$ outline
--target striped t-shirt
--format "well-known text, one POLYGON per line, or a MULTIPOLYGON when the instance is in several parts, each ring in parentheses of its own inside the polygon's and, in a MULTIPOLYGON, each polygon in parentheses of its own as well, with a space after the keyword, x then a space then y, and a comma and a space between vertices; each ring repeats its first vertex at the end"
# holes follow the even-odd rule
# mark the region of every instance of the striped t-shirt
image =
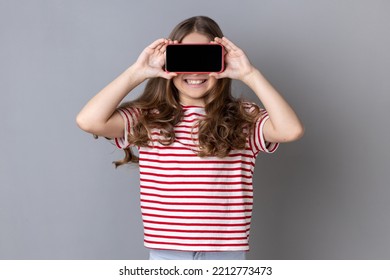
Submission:
MULTIPOLYGON (((164 146, 156 140, 161 137, 158 128, 152 131, 153 140, 148 147, 139 147, 140 189, 141 210, 144 228, 144 244, 147 248, 192 251, 228 251, 249 250, 249 235, 252 212, 253 196, 252 180, 256 156, 261 152, 273 153, 277 148, 279 143, 268 143, 264 140, 262 131, 264 123, 269 117, 265 110, 261 109, 262 113, 255 126, 254 133, 248 137, 245 150, 232 150, 226 158, 210 157, 200 157, 196 154, 197 148, 197 121, 205 115, 204 107, 188 106, 183 106, 183 120, 175 126, 175 141, 169 146, 164 146)), ((115 138, 115 144, 122 149, 128 147, 127 134, 137 122, 139 110, 132 108, 119 109, 125 123, 125 135, 121 138, 115 138)))

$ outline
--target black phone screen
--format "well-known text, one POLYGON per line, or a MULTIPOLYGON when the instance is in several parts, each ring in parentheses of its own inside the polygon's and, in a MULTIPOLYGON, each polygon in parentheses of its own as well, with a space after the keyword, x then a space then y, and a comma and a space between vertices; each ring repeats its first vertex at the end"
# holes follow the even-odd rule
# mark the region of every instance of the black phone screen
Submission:
POLYGON ((166 71, 170 72, 187 73, 200 73, 219 72, 223 71, 224 63, 224 59, 223 46, 218 44, 173 44, 167 46, 166 51, 166 60, 165 65, 166 71))

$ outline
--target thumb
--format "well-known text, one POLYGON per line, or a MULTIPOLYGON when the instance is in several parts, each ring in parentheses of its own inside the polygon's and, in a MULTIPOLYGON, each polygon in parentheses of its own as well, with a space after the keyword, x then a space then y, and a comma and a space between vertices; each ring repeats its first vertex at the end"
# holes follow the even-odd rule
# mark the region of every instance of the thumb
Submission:
POLYGON ((227 76, 225 72, 219 73, 212 72, 208 74, 210 75, 208 76, 216 78, 217 79, 226 78, 227 76))
POLYGON ((159 77, 161 77, 169 80, 177 76, 177 73, 172 72, 168 72, 162 71, 160 72, 159 73, 159 77))

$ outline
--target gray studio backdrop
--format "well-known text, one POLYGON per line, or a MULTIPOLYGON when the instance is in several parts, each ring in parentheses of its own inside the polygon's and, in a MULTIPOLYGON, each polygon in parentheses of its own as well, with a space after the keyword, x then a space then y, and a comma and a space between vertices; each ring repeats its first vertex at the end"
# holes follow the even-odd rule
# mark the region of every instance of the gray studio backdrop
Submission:
MULTIPOLYGON (((137 166, 128 166, 115 170, 111 162, 122 157, 122 153, 104 139, 95 140, 77 127, 75 120, 77 114, 88 100, 132 63, 143 49, 155 39, 166 36, 179 21, 193 15, 207 15, 218 21, 226 35, 243 49, 254 63, 292 105, 305 124, 306 134, 300 141, 282 145, 274 155, 262 155, 258 158, 255 175, 255 204, 252 225, 250 259, 390 259, 390 169, 389 129, 390 61, 390 1, 370 0, 273 1, 269 0, 212 1, 208 0, 179 1, 26 0, 12 1, 0 0, 0 126, 1 130, 0 185, 0 259, 146 259, 149 253, 143 246, 143 236, 139 205, 139 179, 137 166)), ((253 102, 257 97, 240 82, 234 82, 236 96, 244 95, 253 102)), ((133 99, 141 90, 142 86, 128 97, 133 99)))

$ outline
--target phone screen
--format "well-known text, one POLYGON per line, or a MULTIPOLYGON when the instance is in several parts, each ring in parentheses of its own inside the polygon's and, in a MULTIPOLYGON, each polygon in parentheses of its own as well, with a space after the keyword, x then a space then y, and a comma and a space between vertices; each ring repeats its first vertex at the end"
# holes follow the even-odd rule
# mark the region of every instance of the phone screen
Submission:
POLYGON ((167 72, 186 73, 199 73, 222 72, 224 67, 224 53, 223 46, 218 44, 172 44, 167 46, 166 51, 166 62, 165 67, 167 72))

